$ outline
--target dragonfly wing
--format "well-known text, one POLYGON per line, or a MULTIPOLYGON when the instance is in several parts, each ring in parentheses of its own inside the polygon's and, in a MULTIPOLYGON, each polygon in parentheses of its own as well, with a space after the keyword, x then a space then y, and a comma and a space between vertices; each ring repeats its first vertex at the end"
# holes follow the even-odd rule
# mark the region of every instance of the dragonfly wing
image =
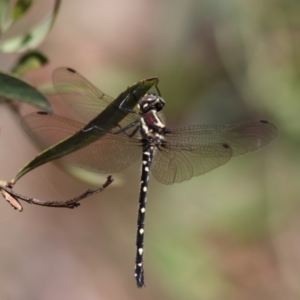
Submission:
POLYGON ((99 172, 104 173, 113 173, 118 172, 128 167, 136 161, 141 155, 141 145, 140 141, 136 140, 128 140, 128 137, 123 133, 115 135, 111 134, 107 134, 101 138, 97 141, 81 149, 66 156, 66 159, 70 162, 75 165, 91 171, 99 172))
POLYGON ((84 124, 73 120, 56 115, 38 112, 34 112, 24 116, 21 124, 24 130, 44 149, 49 147, 71 136, 81 129, 84 125, 84 124))
POLYGON ((257 121, 253 121, 241 123, 233 125, 215 126, 191 126, 175 128, 166 134, 166 141, 175 146, 182 147, 184 148, 184 145, 196 145, 225 144, 229 145, 233 152, 233 156, 238 156, 257 151, 268 145, 271 142, 278 136, 278 130, 275 125, 267 121, 261 120, 257 121))
MULTIPOLYGON (((62 67, 55 70, 53 74, 53 83, 56 90, 66 105, 70 109, 85 122, 87 123, 93 119, 101 113, 108 105, 114 101, 113 98, 105 94, 97 88, 91 83, 81 75, 74 70, 69 68, 62 67)), ((121 126, 125 124, 126 125, 135 121, 137 118, 135 114, 128 114, 122 122, 121 126)))
POLYGON ((199 175, 203 174, 228 162, 232 155, 232 149, 225 144, 199 145, 195 146, 191 145, 190 146, 177 144, 172 144, 165 142, 157 151, 152 166, 152 173, 157 180, 164 184, 169 184, 178 183, 199 175))
MULTIPOLYGON (((123 132, 119 134, 107 134, 93 143, 71 153, 62 158, 66 160, 72 164, 89 170, 100 172, 117 172, 123 170, 134 162, 141 155, 140 140, 138 139, 129 138, 126 133, 123 132)), ((56 115, 35 113, 31 113, 23 118, 22 125, 26 132, 45 149, 54 145, 71 136, 80 130, 81 130, 84 124, 67 118, 56 115)))
POLYGON ((165 139, 154 160, 152 170, 154 176, 159 181, 166 184, 171 184, 175 182, 180 182, 189 179, 194 176, 200 175, 226 163, 233 156, 237 156, 242 155, 256 151, 266 146, 278 136, 278 130, 275 125, 266 121, 252 121, 234 125, 216 126, 191 126, 176 128, 166 131, 165 139))

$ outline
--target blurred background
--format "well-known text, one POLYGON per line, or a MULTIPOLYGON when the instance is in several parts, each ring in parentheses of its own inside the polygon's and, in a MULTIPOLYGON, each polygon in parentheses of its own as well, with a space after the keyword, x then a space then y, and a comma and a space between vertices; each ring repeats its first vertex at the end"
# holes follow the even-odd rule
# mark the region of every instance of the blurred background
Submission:
MULTIPOLYGON (((49 57, 50 63, 44 69, 28 74, 25 79, 37 87, 51 85, 51 73, 56 67, 65 66, 74 68, 107 94, 115 97, 128 86, 143 78, 158 76, 160 80, 159 88, 166 102, 165 116, 168 127, 192 124, 226 124, 262 118, 273 121, 280 130, 280 138, 260 152, 234 159, 227 164, 207 174, 179 184, 164 186, 151 177, 146 218, 145 271, 146 288, 138 290, 133 276, 134 270, 137 209, 140 169, 140 161, 120 174, 114 174, 115 183, 102 193, 83 201, 81 206, 75 210, 47 208, 25 204, 22 214, 14 210, 3 200, 0 213, 0 299, 41 300, 78 299, 202 299, 207 300, 300 299, 300 187, 299 183, 300 141, 299 97, 300 63, 300 2, 293 0, 234 0, 222 1, 210 0, 162 1, 128 0, 101 1, 97 0, 64 0, 53 29, 39 49, 49 57)), ((84 183, 72 177, 53 162, 28 173, 16 186, 15 190, 25 195, 48 200, 73 198, 90 187, 92 183, 84 183)), ((7 107, 2 104, 0 112, 1 141, 0 154, 1 159, 0 178, 7 181, 26 163, 38 154, 38 150, 22 129, 19 122, 7 107)), ((53 1, 36 1, 27 16, 11 30, 12 34, 29 27, 53 9, 53 1)), ((18 55, 0 54, 0 70, 9 70, 18 55)), ((106 174, 97 176, 100 183, 104 182, 106 174)))

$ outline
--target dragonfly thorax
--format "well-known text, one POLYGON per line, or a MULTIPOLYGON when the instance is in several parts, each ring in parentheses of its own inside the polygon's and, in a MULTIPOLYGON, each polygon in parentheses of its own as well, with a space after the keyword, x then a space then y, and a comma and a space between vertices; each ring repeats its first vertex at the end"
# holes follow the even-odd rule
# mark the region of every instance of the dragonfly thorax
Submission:
POLYGON ((138 105, 142 113, 146 113, 152 110, 154 110, 157 112, 161 111, 164 108, 165 102, 163 98, 153 93, 149 94, 147 94, 140 100, 138 105))

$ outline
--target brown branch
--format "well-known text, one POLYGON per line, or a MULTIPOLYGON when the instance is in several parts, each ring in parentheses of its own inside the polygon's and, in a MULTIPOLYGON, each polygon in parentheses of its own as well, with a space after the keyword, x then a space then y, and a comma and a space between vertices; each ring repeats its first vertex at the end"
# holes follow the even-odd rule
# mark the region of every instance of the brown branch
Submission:
POLYGON ((22 206, 19 201, 25 201, 30 204, 33 204, 42 206, 53 207, 74 208, 80 205, 79 201, 84 199, 97 193, 101 192, 114 181, 113 177, 109 174, 105 183, 99 188, 94 190, 90 189, 78 196, 74 198, 68 200, 58 201, 49 201, 41 200, 34 198, 30 197, 26 197, 13 191, 11 186, 8 184, 4 185, 0 185, 0 190, 5 199, 16 209, 22 212, 22 206))

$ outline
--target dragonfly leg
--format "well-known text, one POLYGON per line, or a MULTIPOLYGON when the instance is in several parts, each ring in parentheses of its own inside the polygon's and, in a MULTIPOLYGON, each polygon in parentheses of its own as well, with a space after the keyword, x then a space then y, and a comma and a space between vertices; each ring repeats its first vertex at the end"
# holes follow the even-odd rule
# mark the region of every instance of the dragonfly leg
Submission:
POLYGON ((138 120, 124 127, 121 127, 119 124, 117 125, 120 129, 116 131, 110 133, 114 134, 118 134, 122 132, 123 132, 129 137, 133 137, 139 129, 139 127, 137 126, 132 133, 128 133, 127 130, 140 123, 140 121, 138 120))
POLYGON ((87 132, 91 131, 95 129, 103 131, 107 131, 102 128, 96 125, 93 125, 88 127, 86 126, 81 129, 83 132, 87 132))
POLYGON ((160 89, 159 91, 158 85, 159 81, 157 81, 156 85, 155 83, 155 88, 159 96, 161 96, 160 89))
POLYGON ((135 113, 139 114, 140 113, 132 109, 126 108, 126 105, 125 107, 127 99, 131 97, 131 95, 135 98, 136 102, 138 102, 136 98, 136 97, 135 93, 130 93, 132 94, 127 95, 127 97, 125 97, 125 98, 121 103, 119 106, 119 110, 120 109, 127 113, 135 113))

